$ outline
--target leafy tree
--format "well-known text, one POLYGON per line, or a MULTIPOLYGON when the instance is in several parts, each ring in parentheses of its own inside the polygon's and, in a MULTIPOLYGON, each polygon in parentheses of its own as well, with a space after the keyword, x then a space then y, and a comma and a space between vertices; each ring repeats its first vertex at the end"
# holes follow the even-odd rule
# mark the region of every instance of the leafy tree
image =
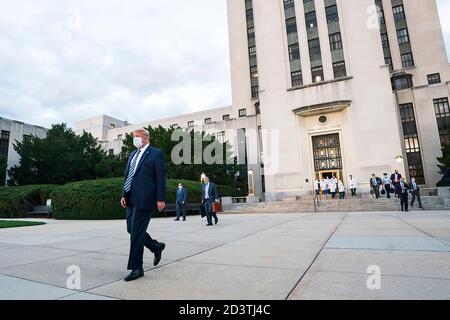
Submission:
MULTIPOLYGON (((443 179, 438 183, 438 186, 450 186, 450 143, 446 143, 443 147, 442 152, 443 156, 442 157, 438 157, 438 162, 439 162, 438 166, 440 170, 439 172, 443 175, 443 179)), ((450 129, 449 131, 449 137, 450 135, 450 129)))
POLYGON ((119 175, 119 172, 114 172, 118 166, 113 160, 108 158, 98 142, 90 133, 83 132, 82 136, 77 134, 64 123, 55 125, 49 130, 46 138, 42 139, 35 136, 25 136, 22 142, 16 142, 14 148, 21 158, 19 164, 8 170, 10 178, 7 184, 14 185, 37 184, 64 184, 70 182, 85 180, 114 175, 119 175))
MULTIPOLYGON (((246 168, 242 165, 237 165, 237 159, 232 156, 232 147, 228 142, 220 143, 215 137, 205 134, 205 132, 191 131, 184 131, 190 138, 191 155, 189 163, 175 164, 172 160, 172 149, 182 141, 172 141, 172 135, 175 130, 182 130, 178 128, 171 128, 167 129, 160 126, 155 128, 151 127, 144 128, 149 131, 151 138, 151 144, 162 150, 164 152, 167 169, 167 174, 169 179, 182 179, 186 180, 199 181, 201 174, 205 173, 215 182, 222 185, 233 186, 244 194, 246 191, 247 176, 242 172, 246 172, 246 168), (201 161, 202 164, 196 164, 195 157, 195 141, 201 141, 202 154, 208 147, 214 146, 216 150, 222 150, 223 157, 221 163, 208 165, 201 161)), ((123 141, 121 159, 126 159, 131 152, 135 150, 132 134, 126 134, 123 141)), ((212 156, 216 156, 215 152, 212 152, 212 156)), ((183 152, 180 153, 183 157, 183 152)))

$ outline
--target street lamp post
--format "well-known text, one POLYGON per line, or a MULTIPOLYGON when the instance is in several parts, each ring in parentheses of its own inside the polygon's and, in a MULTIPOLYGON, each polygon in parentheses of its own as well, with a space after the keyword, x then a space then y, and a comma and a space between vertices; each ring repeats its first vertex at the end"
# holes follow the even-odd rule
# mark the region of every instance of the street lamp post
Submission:
POLYGON ((248 186, 249 196, 253 196, 255 195, 254 180, 254 174, 253 170, 249 170, 248 173, 248 186))

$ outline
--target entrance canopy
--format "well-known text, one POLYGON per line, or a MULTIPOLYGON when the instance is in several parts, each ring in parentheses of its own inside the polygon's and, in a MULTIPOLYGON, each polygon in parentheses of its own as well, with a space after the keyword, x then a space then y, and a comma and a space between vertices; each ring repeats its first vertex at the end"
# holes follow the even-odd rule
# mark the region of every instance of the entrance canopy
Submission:
POLYGON ((351 101, 349 100, 344 100, 342 101, 335 101, 318 104, 314 105, 304 106, 293 110, 293 112, 297 115, 305 117, 327 113, 340 111, 351 106, 351 101))

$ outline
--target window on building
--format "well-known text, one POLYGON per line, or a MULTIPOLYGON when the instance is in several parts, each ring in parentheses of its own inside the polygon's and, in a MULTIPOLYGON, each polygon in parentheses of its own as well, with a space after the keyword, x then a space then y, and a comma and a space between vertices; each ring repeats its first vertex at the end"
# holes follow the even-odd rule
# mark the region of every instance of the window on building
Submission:
POLYGON ((284 7, 285 9, 289 9, 294 7, 294 0, 284 0, 284 7))
POLYGON ((293 33, 297 33, 297 26, 296 17, 294 17, 286 20, 286 24, 287 32, 288 35, 293 33))
POLYGON ((222 132, 218 132, 216 135, 216 139, 217 139, 219 143, 225 143, 225 139, 226 133, 225 131, 220 131, 222 132))
POLYGON ((336 5, 333 5, 326 7, 326 12, 327 22, 330 23, 334 22, 339 20, 338 14, 337 7, 336 5))
POLYGON ((0 156, 8 157, 9 146, 10 140, 10 133, 9 131, 1 130, 0 137, 0 156))
POLYGON ((205 124, 211 124, 212 123, 212 119, 211 118, 207 118, 204 120, 205 124))
POLYGON ((118 140, 123 140, 123 135, 121 134, 120 133, 117 137, 118 140))
POLYGON ((257 66, 252 66, 250 69, 250 73, 251 79, 257 79, 258 77, 258 71, 257 66))
POLYGON ((308 41, 309 50, 310 54, 310 57, 319 56, 321 55, 321 51, 319 38, 315 38, 308 41))
POLYGON ((403 68, 413 67, 414 66, 414 62, 412 53, 401 54, 401 59, 403 68))
POLYGON ((292 87, 302 86, 303 84, 302 71, 296 71, 291 73, 292 87))
POLYGON ((378 17, 379 23, 380 25, 384 25, 385 23, 385 19, 383 7, 381 2, 376 1, 378 17))
POLYGON ((445 98, 433 99, 439 133, 442 147, 450 143, 450 138, 449 134, 450 126, 450 112, 449 101, 447 97, 445 98))
POLYGON ((401 5, 393 7, 394 20, 397 21, 399 21, 405 19, 405 14, 403 5, 401 5))
POLYGON ((333 65, 334 77, 337 78, 346 77, 346 68, 344 60, 339 62, 333 63, 333 65))
POLYGON ((383 33, 382 35, 381 33, 382 43, 382 47, 384 48, 388 48, 390 47, 389 42, 388 35, 387 33, 383 33))
POLYGON ((397 35, 399 44, 402 44, 409 43, 409 38, 408 29, 404 28, 404 29, 397 30, 397 35))
POLYGON ((256 56, 256 46, 252 46, 250 47, 249 48, 249 53, 250 57, 252 57, 256 56))
POLYGON ((191 128, 195 126, 195 122, 193 121, 189 121, 188 123, 188 127, 191 128))
POLYGON ((309 29, 317 27, 317 21, 316 12, 314 11, 310 12, 305 14, 306 25, 307 29, 309 29))
POLYGON ((412 75, 407 74, 395 76, 392 78, 392 82, 393 90, 401 90, 411 88, 413 87, 413 84, 412 75))
POLYGON ((403 104, 399 105, 404 138, 405 148, 407 155, 407 159, 410 176, 414 176, 419 184, 425 184, 423 165, 421 154, 421 150, 417 128, 414 111, 412 102, 407 104, 403 104))
POLYGON ((108 156, 113 156, 114 154, 114 149, 109 149, 108 154, 110 155, 108 156))
POLYGON ((250 29, 249 27, 247 31, 248 33, 248 39, 250 40, 255 39, 255 31, 254 27, 250 27, 250 29))
POLYGON ((323 67, 321 66, 317 66, 319 67, 314 67, 311 69, 312 73, 312 78, 314 83, 318 82, 323 81, 324 76, 323 73, 323 67))
POLYGON ((392 58, 390 57, 385 57, 385 64, 388 65, 389 65, 390 72, 391 71, 393 71, 393 67, 392 58))
POLYGON ((240 118, 245 117, 247 116, 247 112, 246 109, 241 109, 237 112, 239 112, 239 116, 240 118))
POLYGON ((112 129, 116 128, 116 125, 112 123, 110 125, 111 130, 112 129))
POLYGON ((299 45, 298 43, 294 43, 296 44, 289 45, 288 49, 289 53, 289 59, 290 61, 299 60, 300 58, 300 54, 299 45))
POLYGON ((431 86, 431 84, 436 84, 441 83, 441 81, 440 74, 438 73, 434 74, 431 74, 427 76, 428 80, 428 82, 431 86))
POLYGON ((251 95, 252 99, 257 99, 259 96, 259 87, 257 84, 256 86, 252 86, 251 89, 251 95))
POLYGON ((228 113, 227 115, 223 115, 222 119, 224 120, 222 121, 226 121, 230 120, 230 116, 228 113))
POLYGON ((331 52, 332 51, 339 50, 343 48, 342 44, 341 33, 339 32, 337 33, 332 34, 329 36, 331 52))

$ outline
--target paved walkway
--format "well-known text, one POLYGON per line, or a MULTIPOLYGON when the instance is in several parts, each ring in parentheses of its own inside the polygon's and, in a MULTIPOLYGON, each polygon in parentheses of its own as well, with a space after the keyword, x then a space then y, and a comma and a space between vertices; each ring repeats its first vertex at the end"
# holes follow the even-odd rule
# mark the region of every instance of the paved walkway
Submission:
POLYGON ((171 219, 153 219, 150 226, 151 234, 167 244, 160 267, 152 268, 153 255, 147 251, 145 255, 146 276, 136 282, 126 283, 121 279, 127 274, 128 237, 123 221, 50 221, 44 226, 0 230, 0 299, 277 299, 450 299, 450 211, 401 213, 395 212, 311 214, 221 215, 220 224, 208 229, 199 217, 190 217, 187 222, 175 222, 171 219), (81 272, 81 290, 66 289, 69 266, 78 266, 81 272), (369 265, 381 272, 380 278, 367 273, 369 265), (367 284, 369 276, 372 284, 381 284, 380 290, 369 290, 367 284))

